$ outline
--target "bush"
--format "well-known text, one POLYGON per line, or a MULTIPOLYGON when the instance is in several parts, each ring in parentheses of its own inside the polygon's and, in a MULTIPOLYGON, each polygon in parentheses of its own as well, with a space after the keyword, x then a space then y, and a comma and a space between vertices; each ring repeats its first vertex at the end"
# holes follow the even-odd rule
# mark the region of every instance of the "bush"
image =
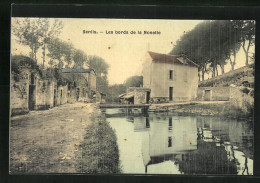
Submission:
POLYGON ((251 91, 247 88, 244 88, 240 90, 242 91, 242 92, 246 94, 247 94, 251 91))
POLYGON ((20 68, 22 67, 25 67, 29 69, 36 70, 42 77, 42 72, 38 65, 37 64, 34 60, 26 56, 20 55, 15 55, 11 57, 11 70, 14 75, 15 82, 16 81, 18 81, 20 77, 21 72, 20 68))
POLYGON ((76 168, 78 172, 83 173, 92 173, 90 174, 99 173, 120 173, 119 162, 119 152, 118 148, 116 135, 114 131, 105 120, 105 118, 103 117, 96 118, 92 117, 92 124, 88 128, 84 139, 80 146, 82 154, 81 158, 79 160, 76 168))
POLYGON ((254 89, 249 92, 249 96, 254 97, 254 89))

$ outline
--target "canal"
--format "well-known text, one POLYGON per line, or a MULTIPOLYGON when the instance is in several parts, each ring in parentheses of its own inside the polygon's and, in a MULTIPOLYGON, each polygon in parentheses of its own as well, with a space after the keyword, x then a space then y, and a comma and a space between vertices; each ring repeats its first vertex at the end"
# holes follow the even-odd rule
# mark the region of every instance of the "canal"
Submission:
POLYGON ((253 175, 253 122, 243 120, 227 119, 219 117, 205 116, 199 116, 183 115, 171 113, 143 113, 137 109, 121 109, 103 109, 107 121, 116 132, 120 155, 120 162, 122 173, 133 174, 221 174, 253 175))

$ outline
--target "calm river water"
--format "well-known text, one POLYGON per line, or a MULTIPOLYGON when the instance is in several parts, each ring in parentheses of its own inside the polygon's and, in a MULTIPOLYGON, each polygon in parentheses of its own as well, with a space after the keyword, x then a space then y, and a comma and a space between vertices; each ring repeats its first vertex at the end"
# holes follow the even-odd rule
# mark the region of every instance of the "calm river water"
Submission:
POLYGON ((148 113, 144 114, 138 110, 114 109, 104 109, 107 120, 116 133, 119 147, 121 168, 123 173, 136 174, 228 174, 253 175, 253 126, 252 122, 243 121, 231 119, 224 119, 219 117, 179 115, 171 113, 148 113))

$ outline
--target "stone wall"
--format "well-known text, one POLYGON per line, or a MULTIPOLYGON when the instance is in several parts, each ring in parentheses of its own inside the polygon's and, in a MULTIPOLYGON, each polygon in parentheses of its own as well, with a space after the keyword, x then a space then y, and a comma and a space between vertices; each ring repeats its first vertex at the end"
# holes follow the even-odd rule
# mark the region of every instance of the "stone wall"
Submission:
MULTIPOLYGON (((88 73, 84 74, 77 74, 73 76, 77 82, 77 86, 75 88, 74 86, 68 87, 68 85, 58 86, 56 79, 47 78, 43 79, 39 74, 32 70, 26 68, 22 68, 22 74, 20 74, 18 80, 16 77, 14 80, 14 73, 11 74, 11 84, 10 88, 11 92, 10 97, 10 109, 11 115, 14 115, 26 113, 30 110, 42 110, 61 105, 67 103, 73 103, 77 101, 88 102, 95 102, 93 96, 96 90, 96 81, 95 74, 91 73, 91 78, 90 76, 91 83, 89 87, 86 78, 87 80, 88 73), (77 89, 79 92, 79 97, 77 97, 77 89)), ((101 99, 98 100, 101 101, 101 99)))
POLYGON ((10 96, 10 107, 11 113, 12 115, 21 114, 29 112, 28 102, 29 82, 28 80, 21 81, 19 82, 15 82, 12 77, 11 79, 10 96))
POLYGON ((146 104, 146 91, 141 91, 135 90, 134 99, 134 104, 146 104))
POLYGON ((210 93, 210 99, 208 100, 213 101, 228 101, 230 96, 230 88, 228 87, 199 87, 198 90, 197 96, 197 100, 198 100, 202 101, 207 100, 205 95, 205 91, 209 91, 210 93))
POLYGON ((230 100, 231 104, 238 108, 242 109, 242 111, 248 113, 253 112, 254 106, 254 98, 242 92, 241 92, 239 88, 231 87, 230 88, 230 100))
POLYGON ((134 104, 146 104, 147 102, 147 92, 151 92, 151 90, 147 88, 134 87, 130 87, 127 89, 127 93, 133 92, 134 94, 134 104))
POLYGON ((68 101, 67 97, 68 93, 68 89, 67 85, 63 86, 58 86, 57 91, 57 105, 61 105, 67 103, 68 101))
POLYGON ((47 109, 46 102, 46 94, 45 94, 47 86, 46 88, 46 82, 41 80, 38 80, 36 84, 36 104, 35 109, 47 109))
POLYGON ((76 94, 76 88, 70 88, 70 90, 69 88, 67 92, 68 94, 68 103, 73 103, 77 101, 76 94))

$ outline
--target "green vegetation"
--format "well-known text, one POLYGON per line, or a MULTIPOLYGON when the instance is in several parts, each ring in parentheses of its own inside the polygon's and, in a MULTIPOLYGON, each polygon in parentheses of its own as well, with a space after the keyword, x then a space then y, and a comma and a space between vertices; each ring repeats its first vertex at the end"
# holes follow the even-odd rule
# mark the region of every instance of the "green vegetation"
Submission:
POLYGON ((132 76, 128 78, 127 79, 124 84, 115 84, 111 86, 109 86, 106 99, 106 102, 111 103, 118 103, 119 101, 118 95, 119 96, 121 94, 126 93, 127 88, 132 87, 139 87, 143 85, 143 77, 141 76, 132 76))
POLYGON ((226 104, 199 104, 189 105, 185 105, 181 110, 179 109, 175 110, 178 112, 190 113, 194 114, 207 115, 217 115, 225 117, 236 118, 236 119, 241 118, 252 118, 253 116, 253 110, 247 113, 244 112, 240 109, 236 107, 235 107, 229 103, 224 103, 226 104))
POLYGON ((41 75, 42 75, 42 71, 41 70, 37 64, 34 60, 28 57, 21 55, 16 55, 11 57, 11 65, 12 63, 11 71, 14 75, 14 80, 17 81, 19 80, 21 73, 20 67, 21 69, 21 67, 35 70, 36 71, 41 75))
POLYGON ((254 55, 249 52, 251 46, 253 46, 255 42, 255 21, 247 20, 220 20, 215 21, 204 21, 196 26, 193 30, 184 33, 177 42, 170 54, 176 54, 178 55, 183 54, 193 61, 199 65, 200 76, 199 74, 200 80, 204 80, 204 74, 207 73, 212 72, 212 77, 218 76, 218 67, 220 67, 223 75, 224 71, 224 66, 229 62, 233 71, 236 64, 236 54, 242 47, 246 57, 245 61, 245 65, 249 65, 249 58, 254 59, 254 55))
POLYGON ((76 168, 78 172, 83 173, 120 173, 119 156, 119 152, 117 142, 117 138, 115 132, 105 120, 105 117, 98 116, 92 116, 92 123, 88 126, 87 130, 86 135, 83 141, 80 145, 81 152, 81 156, 78 160, 77 166, 76 168))
POLYGON ((46 51, 46 47, 54 37, 59 35, 60 34, 63 27, 63 24, 61 20, 56 19, 55 18, 53 22, 50 22, 50 19, 46 18, 26 18, 21 20, 19 19, 14 19, 14 21, 12 24, 12 31, 14 35, 18 38, 18 42, 21 44, 29 47, 31 51, 30 54, 30 58, 31 58, 37 62, 37 56, 36 56, 39 49, 40 48, 42 48, 42 52, 43 64, 44 67, 46 51))
POLYGON ((143 76, 134 76, 127 78, 126 82, 125 83, 125 84, 127 88, 130 87, 139 87, 143 85, 143 76))
MULTIPOLYGON (((208 80, 206 80, 203 82, 199 83, 199 87, 211 87, 216 86, 214 87, 221 86, 225 86, 223 87, 229 86, 232 84, 236 86, 243 86, 247 87, 254 88, 254 70, 250 64, 246 72, 243 71, 245 70, 236 69, 238 70, 233 71, 233 73, 227 73, 225 76, 223 75, 220 77, 208 80)), ((254 65, 253 63, 252 65, 254 65)))
POLYGON ((118 95, 119 96, 121 94, 125 93, 127 88, 126 89, 126 85, 124 84, 115 84, 111 86, 109 86, 109 88, 108 93, 106 98, 106 102, 109 103, 118 103, 119 101, 118 95))

